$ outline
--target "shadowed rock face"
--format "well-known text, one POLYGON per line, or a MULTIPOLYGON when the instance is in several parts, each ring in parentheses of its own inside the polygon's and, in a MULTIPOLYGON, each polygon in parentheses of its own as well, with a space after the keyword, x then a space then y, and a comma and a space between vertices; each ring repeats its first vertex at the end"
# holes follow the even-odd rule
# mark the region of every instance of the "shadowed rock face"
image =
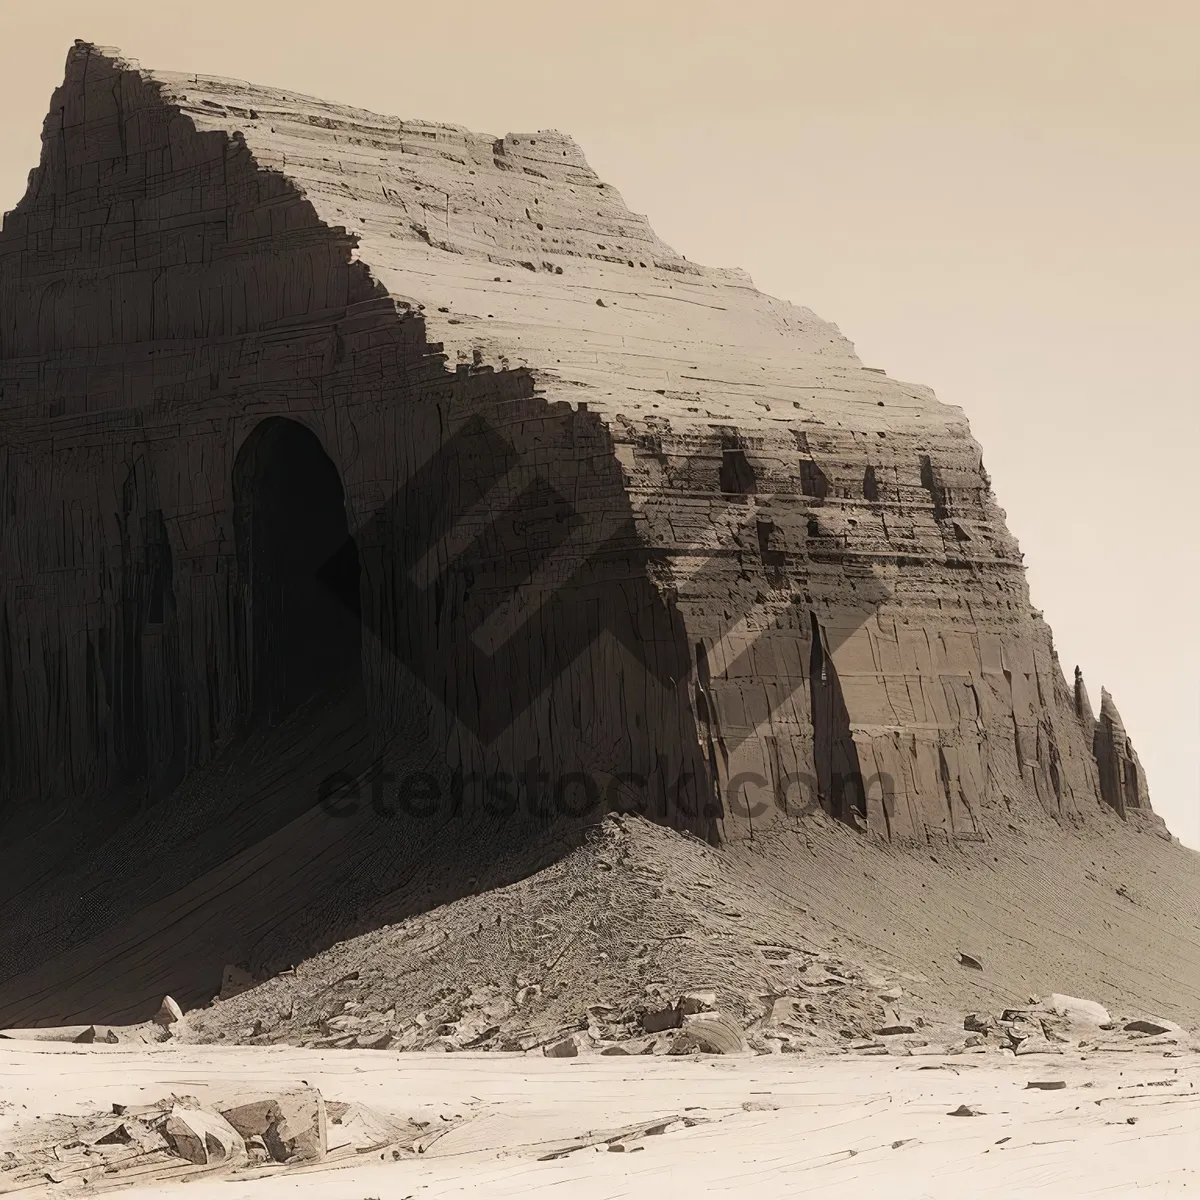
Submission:
POLYGON ((90 967, 111 962, 107 1018, 168 991, 184 1000, 210 995, 225 961, 278 966, 354 928, 361 912, 396 916, 526 872, 562 851, 603 808, 633 808, 711 840, 735 840, 816 809, 891 841, 966 838, 1045 819, 1092 824, 1148 804, 1142 775, 1111 705, 1096 723, 1067 687, 962 412, 862 364, 835 326, 757 291, 742 272, 697 267, 663 244, 558 132, 492 138, 449 126, 398 120, 232 81, 146 72, 112 52, 76 43, 44 126, 42 161, 0 235, 0 812, 6 847, 0 918, 0 1021, 52 1020, 86 1005, 90 967), (194 923, 162 946, 153 935, 183 905, 194 923))

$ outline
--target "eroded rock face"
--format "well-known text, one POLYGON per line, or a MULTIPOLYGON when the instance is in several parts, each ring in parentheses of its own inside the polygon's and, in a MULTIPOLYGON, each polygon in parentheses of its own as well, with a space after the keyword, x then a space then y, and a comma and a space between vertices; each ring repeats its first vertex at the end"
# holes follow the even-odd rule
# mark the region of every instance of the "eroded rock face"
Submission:
MULTIPOLYGON (((479 883, 470 838, 484 837, 490 858, 547 824, 577 831, 605 807, 632 807, 708 838, 735 838, 816 809, 883 839, 982 838, 986 829, 1047 817, 1078 822, 1148 805, 1143 776, 1107 696, 1097 723, 1067 687, 962 412, 862 364, 841 332, 809 311, 759 294, 744 273, 696 266, 665 245, 559 132, 492 136, 368 113, 243 83, 144 71, 113 52, 77 43, 44 125, 42 161, 0 235, 0 818, 25 849, 5 895, 12 899, 55 857, 90 903, 46 916, 5 911, 0 977, 19 974, 14 947, 38 943, 48 978, 83 972, 80 945, 111 955, 196 889, 182 943, 219 977, 225 961, 265 962, 382 915, 380 899, 402 884, 417 907, 479 883), (298 890, 278 862, 316 846, 298 890), (379 817, 412 818, 399 842, 381 844, 379 817), (66 812, 79 840, 45 830, 49 814, 66 812), (437 859, 452 827, 458 862, 437 859)), ((166 967, 149 992, 193 995, 166 967)))
POLYGON ((1110 694, 1102 688, 1101 712, 1095 726, 1093 749, 1098 764, 1101 797, 1123 817, 1128 809, 1149 809, 1149 797, 1144 773, 1110 694))

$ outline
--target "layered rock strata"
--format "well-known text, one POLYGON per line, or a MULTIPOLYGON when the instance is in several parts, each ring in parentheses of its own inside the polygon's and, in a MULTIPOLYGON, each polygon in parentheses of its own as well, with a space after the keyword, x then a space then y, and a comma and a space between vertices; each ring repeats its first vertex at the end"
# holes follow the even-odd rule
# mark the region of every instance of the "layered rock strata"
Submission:
MULTIPOLYGON (((1149 807, 1144 778, 1107 693, 1097 722, 1067 686, 962 411, 862 363, 838 329, 807 310, 760 294, 744 273, 698 266, 666 246, 560 132, 486 136, 448 125, 386 117, 231 80, 144 71, 115 52, 77 42, 44 123, 42 159, 0 237, 0 817, 36 877, 52 813, 105 838, 169 796, 174 812, 144 860, 206 829, 208 856, 138 893, 146 905, 307 813, 312 789, 234 816, 212 797, 234 790, 223 754, 322 696, 340 713, 337 781, 398 788, 409 809, 453 798, 446 822, 480 812, 584 823, 605 807, 633 807, 710 839, 736 839, 818 809, 883 840, 978 839, 1029 821, 1095 822, 1149 807)), ((109 919, 58 913, 91 939, 109 919)), ((112 861, 79 868, 100 892, 112 861)), ((338 740, 306 733, 286 754, 338 740)))

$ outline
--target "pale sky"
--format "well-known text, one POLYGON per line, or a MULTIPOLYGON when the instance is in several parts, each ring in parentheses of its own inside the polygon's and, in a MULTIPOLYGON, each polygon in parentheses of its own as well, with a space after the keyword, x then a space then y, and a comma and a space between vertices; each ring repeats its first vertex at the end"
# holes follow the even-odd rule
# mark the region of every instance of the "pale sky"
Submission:
POLYGON ((249 79, 395 115, 453 122, 496 135, 555 127, 576 137, 595 169, 680 252, 697 262, 748 269, 760 289, 814 309, 854 341, 865 363, 934 388, 942 400, 966 409, 1000 502, 1026 555, 1034 603, 1047 614, 1068 680, 1078 662, 1097 708, 1101 684, 1111 690, 1147 772, 1153 805, 1184 842, 1200 849, 1200 635, 1195 624, 1200 558, 1193 521, 1200 336, 1200 67, 1200 6, 1193 0, 966 0, 746 0, 720 4, 705 0, 455 0, 451 3, 212 0, 185 6, 154 0, 60 0, 36 5, 0 0, 0 210, 14 206, 38 157, 41 121, 74 38, 116 46, 148 67, 249 79))

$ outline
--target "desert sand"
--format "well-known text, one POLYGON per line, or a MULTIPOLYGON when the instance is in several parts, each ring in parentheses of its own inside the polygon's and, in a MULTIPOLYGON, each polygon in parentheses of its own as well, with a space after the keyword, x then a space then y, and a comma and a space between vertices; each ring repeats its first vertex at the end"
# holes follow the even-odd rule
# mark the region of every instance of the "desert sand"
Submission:
MULTIPOLYGON (((453 1124, 421 1153, 365 1153, 317 1166, 252 1168, 193 1178, 185 1194, 195 1200, 268 1200, 276 1196, 337 1200, 565 1195, 583 1199, 715 1195, 771 1197, 886 1195, 889 1199, 1174 1196, 1200 1185, 1200 1056, 1167 1057, 1162 1050, 1022 1059, 997 1054, 809 1061, 797 1056, 555 1059, 522 1055, 325 1052, 290 1048, 65 1046, 15 1042, 0 1051, 0 1153, 37 1142, 38 1129, 58 1113, 70 1118, 185 1091, 199 1099, 308 1082, 327 1096, 407 1118, 453 1124), (953 1116, 963 1105, 976 1115, 953 1116)), ((87 1183, 33 1181, 12 1195, 89 1194, 105 1176, 87 1183)), ((176 1183, 145 1182, 124 1193, 132 1197, 176 1194, 176 1183)))

